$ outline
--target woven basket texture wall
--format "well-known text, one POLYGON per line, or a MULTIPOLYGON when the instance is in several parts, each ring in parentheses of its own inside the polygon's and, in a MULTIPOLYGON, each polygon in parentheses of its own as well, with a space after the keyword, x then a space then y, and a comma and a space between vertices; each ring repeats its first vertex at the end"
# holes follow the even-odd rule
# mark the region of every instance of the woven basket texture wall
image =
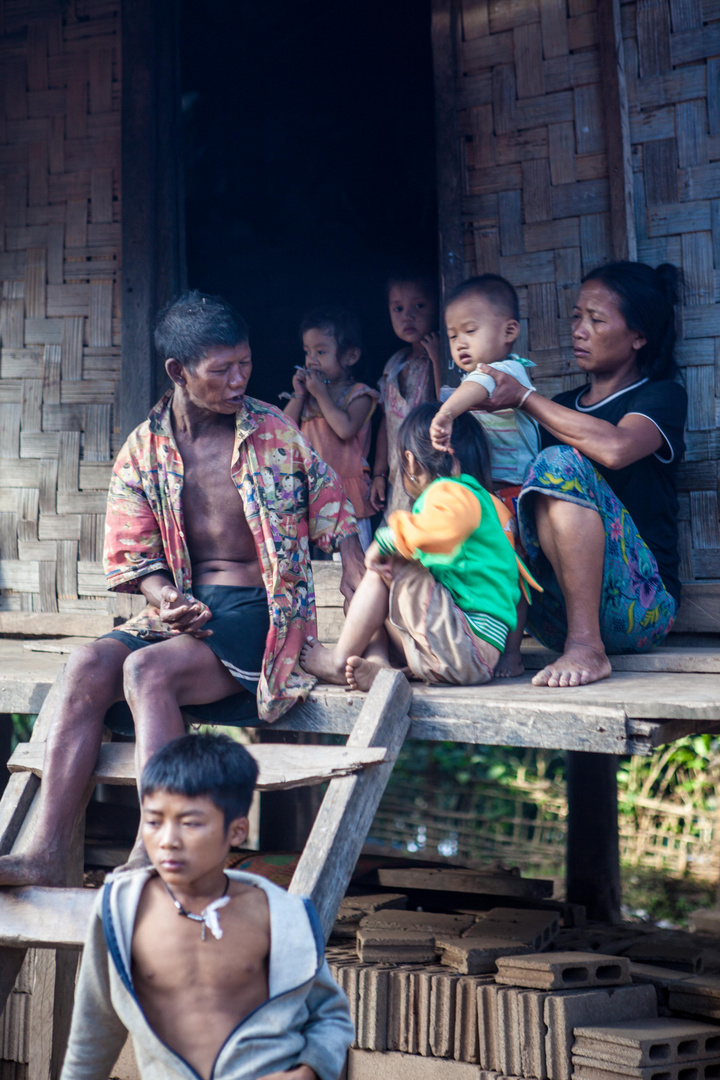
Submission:
MULTIPOLYGON (((574 371, 569 316, 581 275, 611 257, 608 167, 603 126, 597 0, 459 0, 456 100, 464 184, 462 208, 466 273, 497 272, 509 278, 519 290, 522 316, 520 351, 527 350, 539 366, 534 374, 538 388, 548 396, 584 382, 574 371)), ((720 398, 720 273, 720 2, 716 0, 640 0, 620 5, 631 141, 637 257, 654 265, 668 260, 682 267, 687 282, 681 318, 684 340, 680 356, 690 400, 686 461, 681 467, 681 576, 686 582, 720 578, 720 532, 718 526, 718 477, 720 398)))
POLYGON ((0 7, 0 60, 4 101, 0 113, 0 343, 0 612, 5 630, 13 624, 4 613, 40 612, 57 615, 45 622, 49 630, 76 615, 86 633, 110 623, 101 559, 107 483, 118 439, 112 426, 120 364, 117 276, 120 254, 120 69, 119 4, 100 0, 6 0, 0 7), (86 618, 94 613, 106 613, 100 621, 86 618))

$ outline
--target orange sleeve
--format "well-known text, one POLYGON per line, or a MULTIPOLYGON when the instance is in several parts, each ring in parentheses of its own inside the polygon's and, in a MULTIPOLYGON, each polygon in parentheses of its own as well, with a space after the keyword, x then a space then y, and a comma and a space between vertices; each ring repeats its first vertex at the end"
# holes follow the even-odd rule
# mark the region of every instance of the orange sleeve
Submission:
POLYGON ((390 515, 389 523, 398 553, 410 560, 416 550, 434 554, 450 554, 471 535, 480 524, 482 511, 478 498, 464 485, 453 482, 441 482, 433 485, 425 500, 422 511, 417 514, 406 511, 396 511, 390 515))

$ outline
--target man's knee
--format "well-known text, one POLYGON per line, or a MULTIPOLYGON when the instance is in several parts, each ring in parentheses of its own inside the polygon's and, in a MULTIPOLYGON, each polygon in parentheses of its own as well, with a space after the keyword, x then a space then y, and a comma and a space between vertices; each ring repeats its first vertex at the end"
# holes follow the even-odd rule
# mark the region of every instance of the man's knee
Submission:
POLYGON ((172 673, 167 662, 163 662, 151 644, 129 654, 125 660, 122 668, 124 694, 127 701, 131 702, 143 690, 151 686, 155 690, 169 686, 172 681, 172 673))
POLYGON ((90 643, 81 645, 74 649, 68 659, 64 672, 74 686, 88 682, 95 684, 100 680, 102 682, 116 680, 122 667, 122 658, 109 651, 103 644, 103 639, 99 639, 90 643))

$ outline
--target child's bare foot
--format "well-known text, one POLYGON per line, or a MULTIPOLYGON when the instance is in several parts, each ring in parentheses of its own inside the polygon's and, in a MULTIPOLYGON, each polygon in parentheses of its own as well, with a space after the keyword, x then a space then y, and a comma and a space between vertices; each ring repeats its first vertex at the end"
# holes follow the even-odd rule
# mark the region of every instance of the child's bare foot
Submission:
POLYGON ((603 647, 599 649, 578 642, 568 642, 563 655, 536 674, 532 681, 535 686, 563 687, 585 685, 599 681, 610 676, 613 671, 603 647))
POLYGON ((64 887, 66 880, 64 860, 53 859, 44 853, 28 854, 10 855, 0 858, 0 886, 45 886, 64 887))
POLYGON ((344 686, 346 680, 345 675, 344 664, 339 665, 334 656, 334 651, 327 648, 310 636, 300 652, 300 666, 307 672, 324 681, 344 686))
POLYGON ((351 689, 368 692, 379 672, 390 665, 376 662, 357 656, 352 656, 347 659, 345 670, 345 680, 351 689))
POLYGON ((513 678, 524 674, 525 669, 521 654, 517 649, 506 650, 499 659, 494 670, 494 677, 501 678, 513 678))

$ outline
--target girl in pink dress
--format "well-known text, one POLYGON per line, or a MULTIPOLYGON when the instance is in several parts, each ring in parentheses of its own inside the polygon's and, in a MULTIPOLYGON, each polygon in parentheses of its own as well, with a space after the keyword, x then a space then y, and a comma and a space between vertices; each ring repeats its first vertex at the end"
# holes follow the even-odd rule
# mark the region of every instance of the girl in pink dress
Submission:
POLYGON ((293 393, 284 411, 296 422, 316 452, 338 475, 357 518, 361 543, 365 549, 373 538, 369 519, 375 512, 370 497, 370 476, 367 458, 370 447, 370 421, 379 397, 378 392, 352 379, 351 372, 361 355, 361 339, 359 321, 348 311, 328 309, 311 312, 303 321, 300 328, 305 356, 305 367, 297 369, 293 381, 293 393))
POLYGON ((412 503, 402 484, 397 439, 400 426, 410 411, 419 404, 438 399, 441 379, 439 338, 435 329, 437 307, 434 284, 429 280, 419 277, 393 277, 388 282, 389 310, 394 332, 406 344, 389 359, 379 383, 383 416, 378 431, 371 492, 373 511, 385 510, 385 518, 396 509, 410 510, 412 503))

